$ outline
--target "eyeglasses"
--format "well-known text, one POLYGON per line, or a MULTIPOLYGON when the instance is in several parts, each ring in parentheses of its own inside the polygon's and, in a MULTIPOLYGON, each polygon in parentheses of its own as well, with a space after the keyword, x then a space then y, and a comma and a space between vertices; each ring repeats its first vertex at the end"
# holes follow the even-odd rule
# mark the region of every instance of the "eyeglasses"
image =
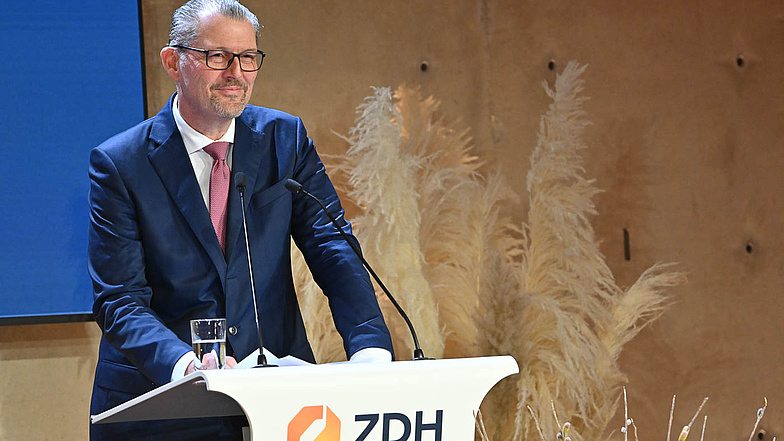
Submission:
POLYGON ((261 67, 265 56, 264 52, 259 50, 255 51, 247 51, 240 53, 235 53, 225 50, 208 50, 193 48, 181 45, 172 45, 171 47, 193 51, 206 54, 206 63, 207 67, 216 70, 225 70, 229 68, 236 57, 239 61, 240 69, 246 72, 258 71, 261 67))

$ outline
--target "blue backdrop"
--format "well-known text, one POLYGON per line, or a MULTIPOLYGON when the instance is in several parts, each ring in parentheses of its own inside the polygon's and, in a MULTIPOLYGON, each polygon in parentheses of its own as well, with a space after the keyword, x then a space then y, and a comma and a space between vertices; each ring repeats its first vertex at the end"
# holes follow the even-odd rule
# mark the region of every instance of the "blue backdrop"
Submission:
POLYGON ((137 1, 77 1, 32 0, 25 2, 0 2, 0 39, 3 45, 3 56, 0 62, 0 100, 3 110, 0 119, 0 267, 0 322, 57 321, 51 316, 90 314, 92 300, 91 285, 86 269, 88 158, 90 149, 112 135, 141 121, 144 116, 142 54, 137 1))

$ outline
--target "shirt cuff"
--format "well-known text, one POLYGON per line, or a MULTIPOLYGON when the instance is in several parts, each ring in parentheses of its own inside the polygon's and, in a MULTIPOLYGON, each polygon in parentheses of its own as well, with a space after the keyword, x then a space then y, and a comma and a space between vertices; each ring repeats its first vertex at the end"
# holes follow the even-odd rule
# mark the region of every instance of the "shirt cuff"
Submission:
POLYGON ((184 354, 176 363, 172 371, 171 377, 171 381, 175 381, 184 377, 185 375, 185 371, 192 361, 195 363, 197 359, 195 353, 191 351, 184 354))
POLYGON ((351 356, 349 361, 357 363, 383 363, 392 361, 392 354, 387 350, 382 348, 370 347, 358 351, 351 356))

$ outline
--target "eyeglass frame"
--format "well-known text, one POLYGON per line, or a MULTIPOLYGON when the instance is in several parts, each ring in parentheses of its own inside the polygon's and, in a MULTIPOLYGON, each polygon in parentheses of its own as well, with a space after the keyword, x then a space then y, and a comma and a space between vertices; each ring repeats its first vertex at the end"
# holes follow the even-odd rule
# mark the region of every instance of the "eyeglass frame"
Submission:
POLYGON ((209 68, 215 70, 227 70, 232 64, 235 58, 239 60, 241 55, 251 53, 256 53, 261 55, 261 60, 258 67, 255 69, 249 70, 242 68, 242 62, 238 61, 240 68, 243 72, 255 72, 261 69, 266 53, 260 50, 252 51, 246 51, 239 53, 235 53, 227 50, 215 49, 210 50, 194 48, 182 45, 177 44, 173 45, 170 45, 170 47, 189 50, 205 54, 205 65, 209 68), (232 55, 225 68, 216 68, 209 65, 209 58, 210 52, 219 52, 232 55))

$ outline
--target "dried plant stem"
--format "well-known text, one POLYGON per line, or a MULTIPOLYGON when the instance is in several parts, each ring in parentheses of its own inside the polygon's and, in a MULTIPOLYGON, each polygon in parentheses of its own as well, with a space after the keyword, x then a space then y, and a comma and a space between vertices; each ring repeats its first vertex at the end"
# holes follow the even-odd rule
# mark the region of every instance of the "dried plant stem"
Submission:
POLYGON ((556 430, 559 431, 560 431, 562 426, 561 425, 559 421, 557 413, 554 405, 554 401, 551 400, 551 406, 554 418, 556 425, 556 430))
POLYGON ((753 429, 750 435, 749 440, 749 441, 753 441, 752 440, 757 430, 760 421, 764 415, 766 409, 768 404, 767 402, 767 398, 765 396, 764 401, 764 406, 757 411, 757 418, 753 429))
POLYGON ((474 413, 475 423, 476 430, 478 431, 482 441, 491 441, 488 435, 485 427, 483 417, 480 409, 474 413))
POLYGON ((676 395, 673 395, 670 413, 669 417, 669 421, 667 435, 667 441, 670 441, 671 431, 674 413, 676 399, 676 395))
POLYGON ((708 417, 707 414, 704 418, 701 435, 701 440, 699 441, 704 441, 704 435, 708 417))
POLYGON ((709 398, 705 397, 703 401, 695 413, 688 425, 688 427, 690 430, 692 426, 697 417, 702 410, 709 398))
POLYGON ((543 434, 540 424, 536 415, 530 406, 526 406, 534 419, 535 425, 542 441, 546 441, 543 434))
POLYGON ((695 413, 688 425, 684 426, 679 436, 678 441, 685 441, 689 434, 692 426, 694 422, 708 400, 708 397, 705 397, 703 401, 695 413))
POLYGON ((628 416, 628 411, 627 392, 625 386, 623 388, 624 410, 623 432, 624 436, 624 441, 628 441, 628 430, 627 426, 628 416))

